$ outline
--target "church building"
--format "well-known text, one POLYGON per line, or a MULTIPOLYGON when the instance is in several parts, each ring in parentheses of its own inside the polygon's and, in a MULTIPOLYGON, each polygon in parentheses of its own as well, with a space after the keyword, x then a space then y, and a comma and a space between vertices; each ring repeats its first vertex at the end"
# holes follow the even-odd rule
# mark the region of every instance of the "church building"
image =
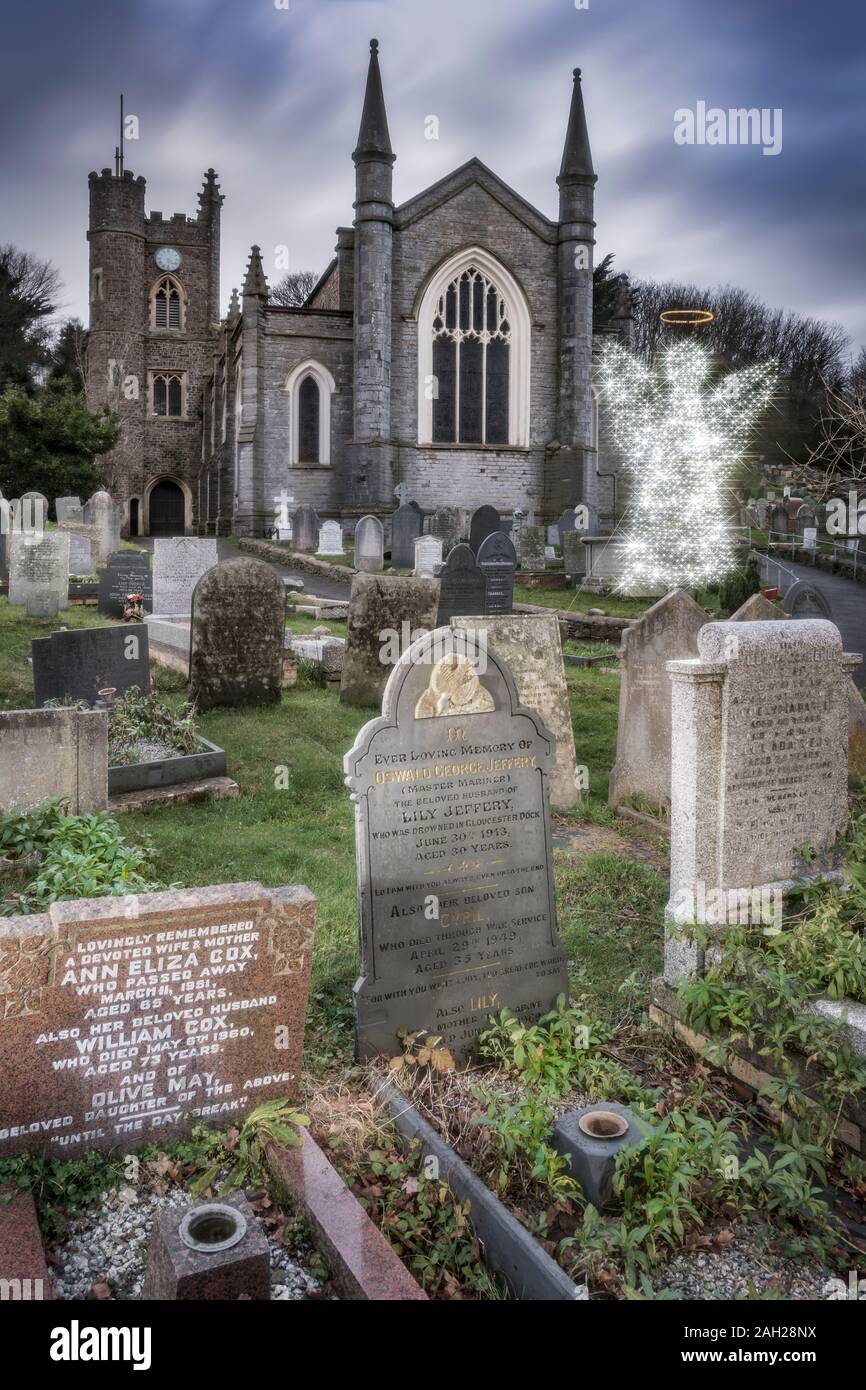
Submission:
POLYGON ((475 157, 399 206, 392 199, 394 161, 376 40, 372 42, 357 147, 352 225, 337 228, 336 254, 301 308, 272 304, 258 246, 253 246, 240 293, 233 292, 225 318, 219 308, 220 215, 223 198, 212 169, 206 172, 196 217, 145 211, 145 180, 121 168, 90 174, 90 316, 88 396, 92 409, 109 404, 122 418, 121 440, 108 462, 128 534, 262 535, 276 524, 282 506, 313 505, 321 518, 338 519, 349 534, 362 514, 391 515, 399 483, 426 513, 446 504, 471 510, 487 502, 506 515, 519 508, 542 524, 579 502, 606 510, 599 474, 592 383, 593 168, 579 73, 576 69, 558 182, 558 220, 551 221, 475 157))

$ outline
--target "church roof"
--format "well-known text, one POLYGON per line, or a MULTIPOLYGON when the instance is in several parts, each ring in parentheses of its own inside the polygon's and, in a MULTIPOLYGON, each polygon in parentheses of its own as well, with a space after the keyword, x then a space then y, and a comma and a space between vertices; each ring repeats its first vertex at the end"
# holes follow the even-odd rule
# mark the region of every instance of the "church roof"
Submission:
POLYGON ((479 186, 540 237, 545 240, 555 241, 558 234, 557 226, 512 188, 476 156, 465 163, 395 209, 394 218, 395 226, 401 230, 453 198, 472 185, 479 186))

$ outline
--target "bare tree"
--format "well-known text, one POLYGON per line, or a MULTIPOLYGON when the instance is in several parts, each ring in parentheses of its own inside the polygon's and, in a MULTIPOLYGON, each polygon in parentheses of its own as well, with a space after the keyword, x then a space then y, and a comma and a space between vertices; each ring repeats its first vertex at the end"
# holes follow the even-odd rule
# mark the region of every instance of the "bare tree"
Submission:
POLYGON ((853 373, 843 389, 827 386, 818 424, 817 441, 803 460, 791 459, 793 480, 820 501, 843 484, 861 482, 866 478, 866 383, 853 373))
POLYGON ((270 302, 286 307, 299 307, 303 306, 317 283, 319 276, 311 270, 300 270, 288 273, 270 289, 270 302))
POLYGON ((50 322, 61 287, 59 272, 50 262, 41 260, 11 244, 0 246, 0 390, 13 383, 30 390, 34 383, 34 370, 47 364, 52 329, 50 322))

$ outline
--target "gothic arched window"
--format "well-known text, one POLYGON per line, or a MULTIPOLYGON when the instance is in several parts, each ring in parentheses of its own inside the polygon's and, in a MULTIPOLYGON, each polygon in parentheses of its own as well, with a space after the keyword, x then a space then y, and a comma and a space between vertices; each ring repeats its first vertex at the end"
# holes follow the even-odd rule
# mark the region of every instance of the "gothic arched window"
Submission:
POLYGON ((329 370, 320 363, 308 360, 295 367, 288 377, 284 387, 289 395, 289 419, 290 465, 329 465, 331 460, 331 428, 330 423, 331 397, 335 389, 335 381, 329 370))
POLYGON ((182 292, 177 282, 170 276, 165 276, 154 286, 151 297, 151 327, 157 329, 182 329, 184 325, 184 304, 182 292))
POLYGON ((510 275, 489 254, 477 249, 460 253, 440 269, 425 291, 418 316, 419 348, 419 443, 528 446, 529 342, 529 315, 522 293, 510 275))
POLYGON ((186 372, 159 372, 150 374, 151 406, 152 414, 165 417, 181 418, 185 416, 186 372))

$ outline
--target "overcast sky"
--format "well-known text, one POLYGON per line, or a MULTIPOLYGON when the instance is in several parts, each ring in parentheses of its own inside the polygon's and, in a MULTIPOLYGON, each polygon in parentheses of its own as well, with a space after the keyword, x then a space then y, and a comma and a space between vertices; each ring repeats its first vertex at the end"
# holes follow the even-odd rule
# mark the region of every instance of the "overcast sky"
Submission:
POLYGON ((288 244, 292 267, 321 271, 333 254, 335 227, 352 223, 353 163, 370 37, 378 37, 395 164, 395 199, 403 201, 475 154, 547 215, 556 216, 558 171, 574 66, 581 66, 597 185, 598 254, 615 251, 617 267, 639 276, 743 285, 769 302, 843 323, 856 348, 866 342, 866 9, 864 0, 593 0, 582 10, 571 0, 48 0, 12 5, 5 0, 0 91, 0 241, 11 241, 57 264, 65 285, 64 313, 87 317, 87 172, 113 164, 119 92, 140 122, 140 140, 125 142, 126 167, 147 177, 147 210, 195 212, 203 170, 216 167, 223 193, 222 306, 241 278, 251 242, 259 243, 272 282, 274 246, 288 244), (772 157, 753 145, 685 145, 674 142, 675 111, 704 102, 710 107, 782 108, 782 150, 772 157), (425 119, 439 120, 439 140, 425 139, 425 119))

